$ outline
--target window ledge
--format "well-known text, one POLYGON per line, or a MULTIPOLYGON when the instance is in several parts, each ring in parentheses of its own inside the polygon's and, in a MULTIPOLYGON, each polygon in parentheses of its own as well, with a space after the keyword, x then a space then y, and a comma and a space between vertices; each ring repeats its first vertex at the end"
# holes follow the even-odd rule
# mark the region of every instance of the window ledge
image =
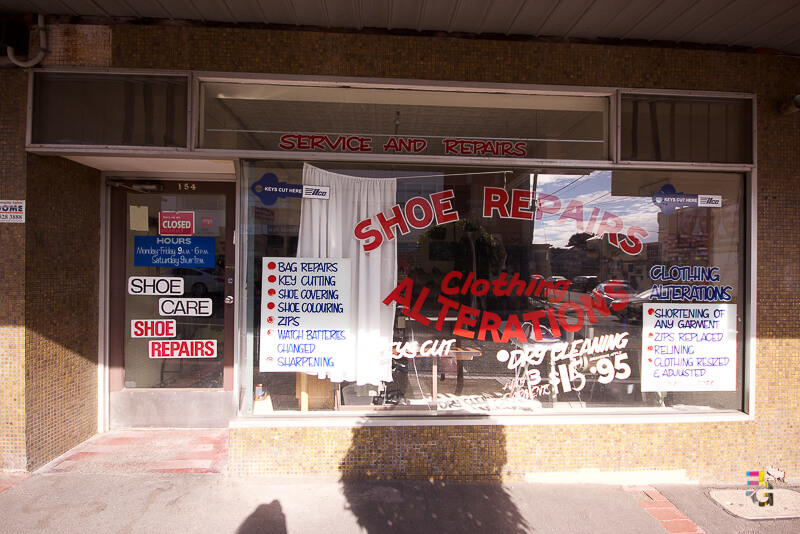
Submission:
POLYGON ((596 412, 583 410, 579 413, 562 412, 558 413, 530 415, 477 415, 397 416, 391 417, 366 413, 358 414, 337 414, 333 413, 301 415, 296 414, 276 415, 268 417, 253 417, 241 416, 230 421, 229 428, 307 427, 373 427, 396 426, 463 426, 486 425, 521 426, 564 425, 607 425, 630 424, 685 423, 746 422, 754 420, 754 416, 743 412, 727 410, 694 410, 669 408, 658 410, 605 410, 596 412))

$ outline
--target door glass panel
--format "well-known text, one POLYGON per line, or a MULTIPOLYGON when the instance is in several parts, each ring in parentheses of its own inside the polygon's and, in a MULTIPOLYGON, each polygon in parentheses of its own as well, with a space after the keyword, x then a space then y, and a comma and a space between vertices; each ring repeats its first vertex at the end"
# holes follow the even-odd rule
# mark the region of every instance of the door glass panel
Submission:
POLYGON ((124 387, 129 388, 223 388, 223 359, 225 339, 225 270, 226 196, 221 194, 178 193, 150 192, 128 192, 126 204, 127 215, 126 236, 124 350, 124 387))

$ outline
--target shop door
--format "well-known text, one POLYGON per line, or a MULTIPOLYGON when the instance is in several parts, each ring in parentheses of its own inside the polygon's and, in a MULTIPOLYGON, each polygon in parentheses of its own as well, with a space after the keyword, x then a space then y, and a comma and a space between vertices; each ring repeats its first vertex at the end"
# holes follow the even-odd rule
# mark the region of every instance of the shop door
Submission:
POLYGON ((225 427, 233 413, 234 277, 235 183, 228 182, 188 181, 132 181, 111 179, 111 215, 109 249, 109 382, 110 426, 115 427, 149 426, 170 427, 225 427))

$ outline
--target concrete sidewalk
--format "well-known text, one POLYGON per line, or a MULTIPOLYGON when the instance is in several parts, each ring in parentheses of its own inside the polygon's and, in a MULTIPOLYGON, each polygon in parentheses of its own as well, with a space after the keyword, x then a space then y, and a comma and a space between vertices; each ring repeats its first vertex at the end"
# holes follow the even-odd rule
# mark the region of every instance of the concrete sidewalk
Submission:
POLYGON ((700 486, 664 486, 657 488, 688 520, 665 513, 670 520, 662 522, 637 500, 636 493, 617 486, 422 482, 412 481, 346 482, 327 480, 236 479, 217 474, 156 474, 110 475, 76 473, 60 474, 34 474, 0 495, 0 533, 67 533, 110 532, 317 533, 384 532, 445 533, 481 532, 506 533, 636 533, 701 532, 727 534, 800 532, 800 520, 747 521, 728 514, 708 498, 700 486))
POLYGON ((191 431, 178 435, 173 431, 119 431, 97 436, 31 475, 15 478, 0 475, 0 533, 170 532, 249 533, 374 533, 397 532, 432 533, 634 533, 697 532, 733 534, 800 532, 800 519, 752 521, 733 516, 706 495, 710 488, 697 485, 621 486, 577 484, 423 482, 419 481, 347 481, 328 479, 301 479, 234 478, 224 474, 225 431, 191 431))

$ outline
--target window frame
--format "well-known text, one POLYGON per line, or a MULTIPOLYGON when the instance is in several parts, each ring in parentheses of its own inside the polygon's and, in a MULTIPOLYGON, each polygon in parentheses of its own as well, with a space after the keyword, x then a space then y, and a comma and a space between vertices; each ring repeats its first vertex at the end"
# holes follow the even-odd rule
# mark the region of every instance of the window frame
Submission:
MULTIPOLYGON (((751 232, 750 239, 745 238, 742 252, 745 262, 740 282, 742 299, 740 316, 746 327, 742 333, 743 383, 739 386, 742 397, 742 409, 718 409, 708 412, 652 407, 609 407, 575 410, 567 413, 471 414, 455 414, 448 412, 411 414, 407 412, 395 414, 373 409, 339 411, 335 410, 301 412, 297 411, 276 411, 266 415, 243 414, 241 409, 246 403, 238 406, 239 419, 258 425, 275 426, 327 426, 324 421, 337 421, 330 426, 346 426, 356 420, 361 424, 365 420, 375 426, 418 424, 424 426, 486 424, 521 425, 565 423, 593 424, 646 423, 718 421, 742 421, 754 419, 755 353, 755 271, 748 273, 749 263, 754 266, 755 259, 751 253, 755 244, 755 234, 751 232)), ((750 233, 751 210, 755 208, 754 184, 749 183, 755 178, 755 170, 744 172, 738 169, 734 171, 742 175, 743 184, 742 199, 743 233, 750 233)), ((242 158, 237 166, 240 181, 241 207, 246 206, 249 192, 246 181, 248 163, 253 160, 269 160, 275 158, 242 158)), ((640 168, 636 166, 608 165, 595 170, 667 170, 667 165, 659 165, 654 168, 640 168)), ((675 171, 719 171, 719 165, 702 165, 668 169, 675 171)), ((238 330, 240 350, 246 351, 248 333, 238 330)), ((244 307, 247 296, 244 291, 239 295, 240 317, 245 317, 247 313, 244 307)), ((240 220, 240 235, 244 236, 248 222, 243 208, 240 220)), ((246 246, 240 246, 239 265, 246 265, 246 246)), ((310 158, 284 158, 275 161, 309 162, 310 158)), ((347 158, 339 158, 336 163, 365 163, 347 158)), ((236 390, 241 397, 243 389, 239 383, 236 390)), ((237 381, 243 376, 241 370, 237 370, 237 381)), ((256 346, 253 358, 258 358, 258 350, 256 346)), ((242 423, 242 427, 251 427, 249 423, 242 423)), ((556 168, 572 169, 571 167, 559 166, 556 168)), ((455 162, 441 162, 443 166, 455 162)), ((505 167, 512 167, 507 161, 505 167)))
POLYGON ((28 84, 28 93, 25 146, 27 151, 47 155, 108 155, 112 154, 121 155, 169 154, 182 155, 191 151, 192 129, 192 118, 193 74, 189 71, 166 70, 121 69, 49 67, 35 70, 29 77, 28 84), (175 77, 186 78, 186 144, 182 146, 165 147, 141 145, 84 144, 54 143, 36 143, 32 142, 33 132, 33 113, 36 77, 41 74, 55 74, 127 76, 175 77))

